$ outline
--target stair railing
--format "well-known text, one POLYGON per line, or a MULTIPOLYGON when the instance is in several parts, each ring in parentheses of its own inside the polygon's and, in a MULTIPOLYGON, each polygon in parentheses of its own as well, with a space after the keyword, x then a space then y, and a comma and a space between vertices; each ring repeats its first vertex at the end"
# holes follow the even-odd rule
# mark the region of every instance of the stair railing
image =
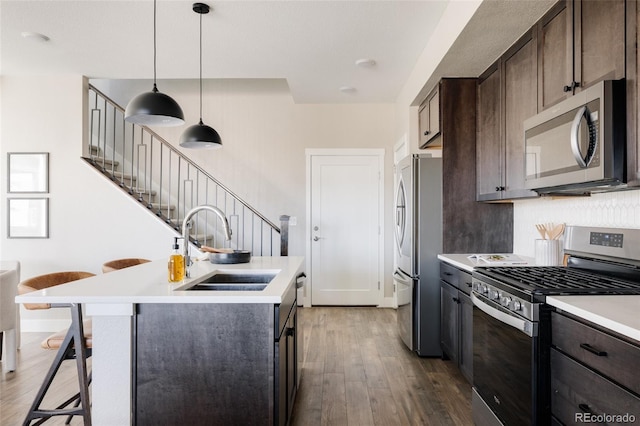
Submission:
POLYGON ((190 241, 197 246, 205 245, 251 251, 255 256, 271 256, 275 253, 286 256, 288 252, 288 216, 284 215, 280 217, 282 228, 285 232, 216 179, 147 127, 125 122, 123 108, 93 86, 89 84, 89 144, 83 148, 83 158, 174 230, 181 234, 182 219, 193 207, 204 204, 214 205, 224 211, 232 227, 232 240, 228 243, 223 236, 222 227, 215 215, 204 212, 191 221, 190 241))

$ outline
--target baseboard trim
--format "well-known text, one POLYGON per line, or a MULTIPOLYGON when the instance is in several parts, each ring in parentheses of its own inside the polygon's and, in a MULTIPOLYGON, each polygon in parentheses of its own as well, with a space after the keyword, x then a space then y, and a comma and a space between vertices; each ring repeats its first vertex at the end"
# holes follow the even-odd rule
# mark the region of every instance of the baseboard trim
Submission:
POLYGON ((394 297, 384 297, 381 302, 378 306, 380 308, 397 308, 397 306, 395 306, 394 297))

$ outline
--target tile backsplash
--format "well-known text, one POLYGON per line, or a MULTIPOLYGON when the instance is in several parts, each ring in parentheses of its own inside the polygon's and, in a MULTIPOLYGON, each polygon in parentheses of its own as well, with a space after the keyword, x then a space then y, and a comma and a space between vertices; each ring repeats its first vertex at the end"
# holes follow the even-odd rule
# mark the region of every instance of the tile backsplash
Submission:
POLYGON ((534 241, 540 237, 534 225, 538 223, 565 223, 569 225, 594 226, 621 228, 640 228, 640 190, 631 190, 610 193, 596 194, 589 197, 543 198, 529 200, 519 200, 514 202, 514 242, 513 253, 534 257, 534 241))

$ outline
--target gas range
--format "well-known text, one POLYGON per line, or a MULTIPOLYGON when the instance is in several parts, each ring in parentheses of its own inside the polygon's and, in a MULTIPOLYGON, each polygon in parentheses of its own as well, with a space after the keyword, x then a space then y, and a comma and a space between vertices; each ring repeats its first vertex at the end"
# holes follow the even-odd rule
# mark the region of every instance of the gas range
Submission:
POLYGON ((546 296, 555 295, 611 295, 640 294, 640 244, 640 230, 602 228, 568 227, 564 250, 568 255, 567 266, 534 266, 484 267, 475 269, 473 273, 473 290, 479 296, 483 296, 522 316, 531 320, 536 320, 535 310, 532 305, 545 302, 546 296), (615 255, 630 256, 623 258, 615 257, 615 255))
POLYGON ((535 304, 544 303, 547 295, 596 295, 611 294, 615 295, 634 294, 640 294, 640 283, 612 277, 589 271, 568 267, 485 267, 473 272, 473 289, 475 293, 498 303, 503 307, 528 319, 534 321, 538 321, 538 308, 535 304))
POLYGON ((480 424, 545 426, 550 424, 549 372, 551 335, 551 307, 545 303, 547 295, 617 295, 640 294, 640 229, 591 228, 573 226, 566 229, 564 247, 567 266, 518 266, 504 267, 488 266, 474 269, 471 298, 473 305, 473 382, 472 403, 474 420, 480 424))

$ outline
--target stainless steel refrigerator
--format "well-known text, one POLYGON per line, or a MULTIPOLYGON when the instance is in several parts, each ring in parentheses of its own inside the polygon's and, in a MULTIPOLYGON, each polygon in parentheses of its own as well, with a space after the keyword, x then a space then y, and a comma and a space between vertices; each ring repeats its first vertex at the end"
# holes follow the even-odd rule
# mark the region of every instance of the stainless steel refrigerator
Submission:
POLYGON ((441 356, 440 335, 440 291, 438 254, 442 252, 442 159, 418 154, 407 157, 399 162, 396 169, 395 214, 395 260, 394 283, 396 287, 398 304, 397 317, 399 333, 405 344, 420 356, 441 356))

